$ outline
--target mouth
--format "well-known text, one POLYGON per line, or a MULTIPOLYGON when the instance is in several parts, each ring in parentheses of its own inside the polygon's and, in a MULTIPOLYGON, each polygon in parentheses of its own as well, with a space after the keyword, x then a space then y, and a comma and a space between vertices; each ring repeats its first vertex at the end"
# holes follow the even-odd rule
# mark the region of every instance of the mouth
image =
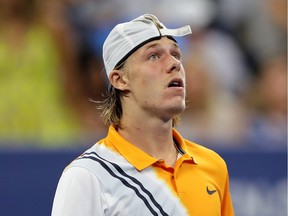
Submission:
POLYGON ((180 78, 175 78, 171 80, 168 85, 168 88, 174 88, 177 87, 175 88, 179 87, 183 88, 184 87, 184 83, 182 79, 180 78))

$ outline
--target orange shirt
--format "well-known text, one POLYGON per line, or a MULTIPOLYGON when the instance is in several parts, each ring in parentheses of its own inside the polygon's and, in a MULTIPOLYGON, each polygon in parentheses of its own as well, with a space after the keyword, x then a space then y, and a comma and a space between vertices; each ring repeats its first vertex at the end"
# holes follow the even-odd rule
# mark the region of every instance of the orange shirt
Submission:
POLYGON ((225 216, 234 216, 233 209, 229 191, 229 180, 227 168, 223 159, 213 151, 189 141, 183 139, 177 131, 173 128, 173 135, 179 155, 174 168, 167 166, 164 161, 154 158, 128 142, 111 126, 109 129, 108 136, 97 143, 68 166, 61 177, 54 200, 54 215, 65 214, 65 207, 77 215, 77 211, 89 215, 170 215, 225 216), (72 197, 82 203, 85 203, 85 209, 81 208, 76 205, 66 205, 72 197), (82 178, 85 171, 86 175, 91 177, 82 178), (71 192, 68 186, 71 184, 71 192), (78 178, 81 183, 77 184, 78 178), (89 191, 86 194, 82 191, 89 191))
POLYGON ((175 141, 178 145, 177 148, 179 152, 183 151, 183 155, 180 154, 174 168, 167 167, 164 161, 155 159, 136 147, 129 143, 122 137, 117 132, 113 127, 109 127, 109 136, 104 140, 105 144, 116 150, 130 162, 139 172, 152 165, 159 177, 164 180, 167 185, 179 198, 188 210, 189 214, 198 216, 221 215, 229 216, 234 215, 229 189, 229 177, 225 161, 216 153, 211 150, 182 138, 180 134, 173 128, 173 136, 175 141))

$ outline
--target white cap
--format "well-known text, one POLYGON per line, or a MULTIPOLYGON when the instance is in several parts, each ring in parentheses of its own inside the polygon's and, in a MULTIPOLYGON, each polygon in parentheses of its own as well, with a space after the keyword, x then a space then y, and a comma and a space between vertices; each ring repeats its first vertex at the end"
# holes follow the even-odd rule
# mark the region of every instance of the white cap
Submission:
POLYGON ((115 26, 107 37, 104 43, 103 48, 103 58, 106 72, 108 77, 111 71, 117 66, 123 62, 135 51, 146 43, 153 40, 157 39, 163 36, 175 36, 179 37, 187 35, 192 33, 189 25, 180 28, 174 29, 169 29, 164 26, 154 15, 149 14, 145 14, 129 22, 122 23, 115 26))

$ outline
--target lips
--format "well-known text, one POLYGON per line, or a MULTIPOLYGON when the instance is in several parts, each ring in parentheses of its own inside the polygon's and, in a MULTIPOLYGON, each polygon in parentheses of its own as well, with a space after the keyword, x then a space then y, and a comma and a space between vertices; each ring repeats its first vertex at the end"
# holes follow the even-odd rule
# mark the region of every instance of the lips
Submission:
POLYGON ((168 84, 168 88, 179 87, 184 87, 184 83, 182 79, 180 78, 175 78, 171 80, 168 84))

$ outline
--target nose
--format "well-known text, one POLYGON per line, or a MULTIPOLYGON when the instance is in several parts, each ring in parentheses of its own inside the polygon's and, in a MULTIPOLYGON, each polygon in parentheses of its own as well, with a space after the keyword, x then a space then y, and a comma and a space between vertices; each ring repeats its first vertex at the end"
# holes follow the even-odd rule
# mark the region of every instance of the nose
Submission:
POLYGON ((174 71, 179 72, 181 68, 181 63, 182 65, 181 61, 174 56, 171 55, 171 57, 170 55, 167 61, 168 62, 167 65, 166 72, 169 73, 173 72, 174 71))

